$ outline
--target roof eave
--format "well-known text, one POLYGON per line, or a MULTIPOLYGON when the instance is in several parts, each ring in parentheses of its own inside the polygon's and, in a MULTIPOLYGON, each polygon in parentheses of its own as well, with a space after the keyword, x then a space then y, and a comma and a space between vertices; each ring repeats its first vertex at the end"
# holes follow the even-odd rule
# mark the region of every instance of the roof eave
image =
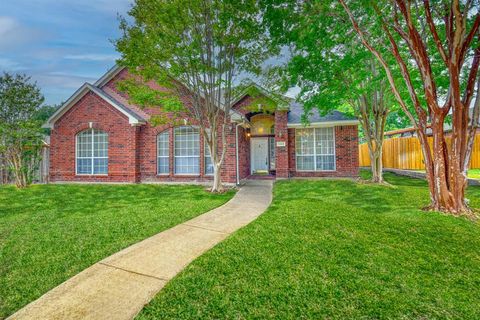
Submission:
POLYGON ((302 123, 287 123, 287 127, 290 128, 317 128, 324 127, 339 126, 354 125, 358 125, 360 121, 356 120, 338 120, 334 121, 331 121, 315 122, 307 124, 306 125, 302 123))
POLYGON ((101 87, 108 83, 111 79, 112 79, 126 67, 124 67, 117 64, 110 69, 99 79, 94 83, 94 86, 101 87))
POLYGON ((124 108, 104 94, 100 90, 94 86, 88 83, 84 83, 54 114, 48 119, 46 123, 42 125, 42 128, 53 129, 55 122, 69 110, 76 103, 82 98, 84 97, 87 92, 91 91, 118 110, 128 118, 129 124, 134 125, 141 125, 146 123, 146 120, 138 117, 129 112, 124 108))

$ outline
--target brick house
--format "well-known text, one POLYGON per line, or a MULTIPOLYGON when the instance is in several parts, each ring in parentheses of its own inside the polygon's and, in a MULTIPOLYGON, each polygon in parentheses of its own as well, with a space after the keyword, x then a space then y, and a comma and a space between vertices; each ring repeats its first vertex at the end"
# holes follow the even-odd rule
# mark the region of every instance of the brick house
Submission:
MULTIPOLYGON (((93 85, 87 83, 77 90, 47 122, 44 126, 51 129, 50 168, 50 178, 52 182, 67 181, 90 182, 152 182, 189 181, 204 182, 212 179, 212 167, 208 151, 198 129, 191 125, 179 126, 168 125, 152 126, 149 120, 159 109, 142 109, 130 103, 125 95, 116 89, 116 82, 129 76, 127 69, 116 66, 109 71, 93 85)), ((223 182, 232 184, 252 176, 274 178, 307 177, 354 177, 358 175, 358 121, 336 111, 322 117, 315 111, 309 116, 309 124, 306 128, 301 121, 303 106, 293 101, 271 113, 253 112, 247 107, 252 101, 252 97, 246 93, 237 97, 232 105, 232 111, 229 116, 230 124, 227 136, 227 150, 221 173, 223 182)), ((188 97, 182 97, 183 103, 189 103, 188 97)), ((262 94, 269 95, 263 90, 262 94)))

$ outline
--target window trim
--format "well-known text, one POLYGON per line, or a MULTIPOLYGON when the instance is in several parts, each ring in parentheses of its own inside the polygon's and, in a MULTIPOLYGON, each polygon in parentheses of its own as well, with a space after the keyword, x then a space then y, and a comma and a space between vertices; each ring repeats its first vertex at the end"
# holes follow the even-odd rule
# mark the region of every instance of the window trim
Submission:
POLYGON ((170 159, 171 155, 170 144, 170 129, 168 128, 164 130, 158 133, 157 132, 155 144, 156 144, 156 170, 157 176, 169 176, 171 172, 170 159), (159 136, 162 134, 166 134, 164 133, 168 134, 168 155, 166 156, 159 156, 159 144, 158 146, 159 140, 159 136), (168 172, 166 173, 160 173, 159 170, 159 158, 167 158, 168 160, 168 172))
POLYGON ((82 130, 76 133, 75 136, 75 176, 108 176, 109 166, 109 158, 108 154, 109 148, 109 135, 106 131, 99 129, 91 128, 87 128, 89 129, 82 130), (104 132, 107 136, 107 156, 105 157, 95 157, 93 156, 94 150, 94 136, 93 132, 94 130, 98 130, 104 132), (91 134, 92 144, 91 157, 79 157, 77 156, 78 150, 78 136, 83 133, 89 131, 91 134), (94 169, 93 159, 107 159, 107 173, 93 173, 94 169), (90 159, 92 163, 91 162, 92 166, 91 173, 78 173, 78 159, 90 159))
POLYGON ((199 163, 199 172, 197 173, 177 173, 176 170, 175 157, 181 158, 192 158, 192 156, 176 156, 175 153, 176 148, 175 139, 176 134, 175 133, 175 129, 180 128, 185 128, 183 127, 196 129, 198 130, 199 138, 199 149, 200 151, 200 140, 201 136, 200 131, 198 126, 190 126, 187 125, 183 126, 173 127, 173 148, 172 152, 173 162, 173 174, 174 176, 187 177, 200 177, 201 175, 201 159, 202 155, 201 154, 199 150, 199 153, 198 157, 199 163))
MULTIPOLYGON (((295 128, 295 165, 296 171, 301 172, 335 172, 337 171, 336 162, 336 140, 335 136, 336 128, 335 126, 332 126, 328 127, 322 127, 316 128, 318 127, 299 128, 295 128), (326 128, 332 128, 333 130, 333 146, 334 168, 331 170, 318 170, 317 167, 317 155, 316 134, 316 130, 319 129, 323 129, 326 128), (313 153, 314 161, 314 169, 312 170, 306 170, 298 169, 297 152, 297 148, 296 144, 297 140, 297 131, 300 130, 313 130, 313 135, 314 155, 313 153)), ((306 156, 313 156, 311 155, 304 155, 306 156)))

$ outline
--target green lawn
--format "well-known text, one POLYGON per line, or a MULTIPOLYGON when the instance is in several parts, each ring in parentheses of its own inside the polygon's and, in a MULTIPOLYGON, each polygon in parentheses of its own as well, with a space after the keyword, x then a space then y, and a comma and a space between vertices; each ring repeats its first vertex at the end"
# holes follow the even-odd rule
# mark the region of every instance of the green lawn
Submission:
POLYGON ((471 178, 476 179, 480 179, 480 169, 472 169, 468 171, 468 177, 471 178))
MULTIPOLYGON (((475 179, 480 179, 480 169, 470 169, 467 174, 468 178, 475 179)), ((414 171, 425 172, 425 170, 412 170, 414 171)))
POLYGON ((0 187, 0 319, 8 315, 80 271, 109 255, 132 244, 198 215, 222 204, 232 197, 234 191, 219 195, 213 195, 196 186, 122 185, 36 185, 24 190, 17 190, 13 187, 0 187))
MULTIPOLYGON (((429 203, 427 189, 424 181, 386 174, 386 179, 396 187, 370 185, 338 180, 308 181, 304 180, 280 181, 275 184, 273 205, 262 216, 196 260, 168 284, 140 314, 138 319, 255 319, 267 318, 284 319, 480 319, 480 225, 469 220, 418 210, 429 203)), ((475 207, 480 208, 480 187, 469 187, 468 196, 475 207)))

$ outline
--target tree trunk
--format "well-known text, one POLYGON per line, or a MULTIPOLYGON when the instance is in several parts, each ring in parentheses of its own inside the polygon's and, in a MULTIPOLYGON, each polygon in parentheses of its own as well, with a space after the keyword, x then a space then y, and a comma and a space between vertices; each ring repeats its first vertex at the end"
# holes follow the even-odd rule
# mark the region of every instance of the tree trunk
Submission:
POLYGON ((223 185, 221 179, 221 169, 220 171, 221 166, 215 162, 214 163, 214 171, 213 178, 214 176, 213 184, 211 190, 212 193, 216 193, 223 192, 223 185))
MULTIPOLYGON (((432 131, 433 141, 431 158, 424 153, 430 152, 429 144, 423 149, 428 182, 429 186, 431 202, 427 209, 438 211, 451 213, 455 215, 467 214, 472 213, 465 200, 465 190, 468 182, 466 176, 462 173, 461 162, 456 160, 459 156, 453 147, 451 151, 448 150, 444 134, 443 123, 443 119, 439 119, 436 115, 432 120, 432 131)), ((426 135, 422 133, 424 139, 426 140, 426 135)))
POLYGON ((384 182, 383 177, 383 164, 381 148, 380 150, 369 150, 371 162, 372 180, 372 182, 377 183, 382 183, 384 182))

